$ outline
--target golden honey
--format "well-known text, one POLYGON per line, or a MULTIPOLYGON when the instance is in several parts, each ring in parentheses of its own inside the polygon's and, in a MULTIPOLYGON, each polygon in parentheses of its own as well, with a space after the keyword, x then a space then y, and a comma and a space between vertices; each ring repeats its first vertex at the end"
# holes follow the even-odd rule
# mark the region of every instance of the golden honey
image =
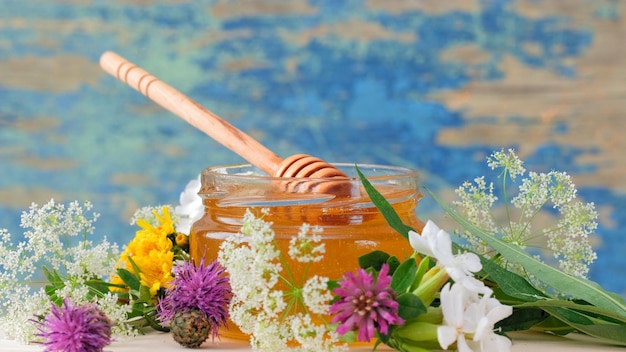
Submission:
MULTIPOLYGON (((285 183, 302 182, 323 182, 323 180, 297 179, 288 180, 262 176, 261 172, 249 165, 218 166, 206 169, 202 174, 202 187, 200 192, 205 206, 205 215, 192 226, 190 238, 190 254, 197 262, 204 256, 206 262, 216 259, 221 243, 230 236, 239 232, 247 209, 260 213, 261 208, 270 210, 262 219, 272 223, 278 245, 285 254, 288 250, 289 240, 298 233, 300 226, 304 223, 321 227, 326 250, 323 261, 311 264, 306 276, 321 275, 338 281, 347 271, 355 271, 358 267, 358 257, 374 250, 380 250, 403 259, 411 254, 412 250, 407 241, 391 228, 369 199, 356 175, 354 164, 333 164, 351 177, 353 196, 343 197, 313 193, 293 193, 286 191, 285 183)), ((415 171, 404 168, 374 165, 360 165, 359 169, 368 179, 388 200, 405 223, 419 231, 423 225, 414 212, 420 197, 415 171)), ((232 323, 228 328, 220 331, 221 336, 240 339, 248 339, 232 323)), ((291 260, 288 264, 297 277, 303 264, 291 260)))

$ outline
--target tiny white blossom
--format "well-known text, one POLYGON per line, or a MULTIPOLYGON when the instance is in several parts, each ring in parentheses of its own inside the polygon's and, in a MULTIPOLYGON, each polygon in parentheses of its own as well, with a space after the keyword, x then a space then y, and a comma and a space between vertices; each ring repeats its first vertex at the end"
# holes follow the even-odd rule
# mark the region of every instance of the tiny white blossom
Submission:
POLYGON ((328 287, 328 283, 329 279, 325 277, 315 276, 310 278, 306 281, 302 290, 302 295, 306 306, 311 313, 322 315, 328 315, 330 307, 329 302, 334 298, 328 287))
POLYGON ((322 230, 321 227, 312 227, 308 224, 304 223, 300 228, 298 234, 290 239, 288 253, 291 258, 303 263, 314 262, 318 262, 322 260, 325 252, 325 243, 321 243, 321 234, 322 230))
MULTIPOLYGON (((328 314, 328 303, 333 297, 327 287, 328 279, 316 276, 306 279, 293 277, 294 273, 290 271, 289 264, 277 245, 271 223, 256 217, 248 210, 244 216, 244 220, 241 230, 238 234, 231 236, 221 244, 217 260, 224 266, 230 277, 230 283, 233 295, 229 309, 230 318, 243 332, 251 336, 250 342, 253 349, 263 351, 335 351, 338 337, 327 324, 311 324, 310 314, 323 315, 328 314), (296 283, 303 281, 305 286, 301 287, 296 283)), ((322 256, 324 247, 319 244, 321 237, 318 229, 312 228, 305 224, 300 229, 299 233, 292 238, 289 253, 294 261, 308 256, 307 265, 312 264, 318 256, 322 256)))
POLYGON ((488 158, 488 166, 493 170, 497 168, 502 168, 504 173, 508 173, 511 179, 515 179, 517 175, 524 175, 525 169, 523 166, 523 161, 518 158, 513 149, 509 149, 505 152, 503 148, 502 150, 492 153, 488 158))
MULTIPOLYGON (((87 214, 92 208, 91 202, 62 204, 51 200, 42 206, 33 203, 21 216, 21 225, 24 229, 24 241, 14 244, 8 231, 0 230, 0 303, 0 330, 6 338, 14 339, 24 343, 36 341, 37 326, 31 322, 34 317, 47 315, 50 308, 50 298, 43 288, 38 289, 32 285, 43 279, 43 273, 41 269, 45 268, 63 282, 55 282, 56 290, 54 294, 58 299, 69 298, 78 303, 84 303, 98 296, 85 284, 90 280, 110 275, 114 271, 119 252, 117 245, 109 242, 105 238, 96 246, 86 237, 95 230, 94 224, 100 214, 95 213, 87 214)), ((133 328, 127 324, 125 316, 116 315, 112 317, 116 326, 129 330, 133 328)))
MULTIPOLYGON (((509 192, 514 189, 515 184, 510 184, 509 181, 516 181, 517 176, 523 176, 525 172, 522 161, 516 156, 513 150, 494 152, 487 160, 488 164, 492 169, 499 168, 503 169, 499 176, 502 181, 501 188, 506 222, 500 223, 495 220, 492 208, 497 199, 493 194, 493 184, 487 185, 483 176, 474 179, 474 183, 466 182, 455 191, 461 200, 453 202, 466 217, 468 221, 489 234, 500 236, 503 241, 516 245, 522 248, 535 247, 544 241, 537 240, 544 235, 547 239, 547 248, 553 255, 561 270, 575 276, 584 277, 588 274, 589 266, 597 257, 589 242, 589 237, 597 227, 597 214, 592 203, 584 204, 576 200, 576 189, 569 175, 564 172, 552 171, 545 173, 529 172, 527 177, 522 179, 517 186, 517 194, 510 196, 509 192), (557 224, 540 228, 533 226, 540 222, 535 220, 542 209, 550 205, 560 216, 557 224)), ((468 241, 467 247, 489 259, 498 252, 466 230, 458 233, 468 241)), ((505 260, 499 261, 504 267, 530 279, 519 265, 512 265, 505 260)), ((540 256, 541 260, 550 261, 549 256, 540 256)))
POLYGON ((297 314, 289 318, 289 324, 293 333, 293 339, 301 345, 293 350, 295 351, 306 352, 341 352, 348 351, 348 346, 345 344, 336 344, 338 337, 335 331, 329 331, 324 324, 317 324, 313 322, 310 315, 302 314, 297 314))

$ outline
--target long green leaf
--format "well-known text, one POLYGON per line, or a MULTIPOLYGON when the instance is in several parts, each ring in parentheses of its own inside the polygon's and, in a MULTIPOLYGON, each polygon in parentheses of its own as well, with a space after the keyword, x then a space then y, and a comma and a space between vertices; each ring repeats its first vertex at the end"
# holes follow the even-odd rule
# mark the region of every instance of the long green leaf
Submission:
POLYGON ((604 340, 611 343, 619 345, 626 346, 626 325, 607 323, 599 323, 595 320, 581 313, 566 309, 555 307, 544 307, 543 309, 554 317, 566 323, 581 332, 593 337, 604 340))
POLYGON ((534 301, 542 299, 546 299, 547 296, 541 291, 531 284, 524 278, 510 271, 503 268, 496 263, 481 256, 479 256, 483 267, 483 271, 488 274, 488 278, 497 284, 502 291, 508 295, 524 301, 534 301))
POLYGON ((520 264, 530 274, 543 283, 562 293, 570 295, 586 301, 598 307, 608 310, 612 310, 626 317, 626 305, 621 297, 602 288, 595 282, 582 278, 571 276, 553 267, 539 261, 531 256, 523 249, 516 245, 507 243, 498 238, 487 233, 474 225, 459 214, 454 210, 442 203, 430 190, 429 192, 433 197, 447 213, 465 229, 475 236, 481 239, 497 251, 511 263, 520 264))
POLYGON ((567 300, 548 299, 546 300, 541 300, 532 302, 528 302, 514 305, 514 307, 523 308, 538 308, 542 309, 551 308, 563 308, 575 310, 580 312, 584 312, 597 318, 604 318, 616 323, 622 324, 626 326, 626 316, 616 313, 615 311, 602 309, 592 305, 582 304, 567 300))
MULTIPOLYGON (((503 332, 518 331, 528 330, 549 318, 551 316, 542 309, 530 308, 526 308, 524 309, 514 309, 512 315, 496 323, 495 328, 499 329, 503 332)), ((561 323, 562 326, 568 326, 567 324, 561 323)))
POLYGON ((408 232, 414 230, 409 226, 404 224, 389 202, 384 197, 371 183, 356 166, 356 170, 363 185, 365 190, 375 206, 378 208, 390 226, 406 239, 408 240, 408 232))

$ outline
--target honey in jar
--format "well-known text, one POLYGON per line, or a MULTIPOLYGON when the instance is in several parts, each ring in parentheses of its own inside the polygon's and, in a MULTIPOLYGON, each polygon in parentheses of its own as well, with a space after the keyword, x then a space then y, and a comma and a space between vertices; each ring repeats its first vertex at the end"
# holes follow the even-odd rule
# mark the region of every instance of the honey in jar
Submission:
MULTIPOLYGON (((308 278, 317 274, 338 281, 346 272, 355 271, 358 266, 358 257, 375 250, 381 250, 402 260, 412 254, 412 249, 407 241, 389 226, 377 208, 371 202, 358 179, 355 164, 332 164, 350 177, 352 193, 349 197, 309 192, 294 192, 294 184, 316 182, 323 182, 328 180, 277 178, 268 176, 255 167, 246 164, 209 167, 202 172, 202 186, 200 192, 205 208, 204 216, 193 225, 190 234, 190 252, 192 259, 198 262, 204 256, 206 262, 216 259, 221 243, 227 238, 239 232, 243 223, 244 215, 248 209, 268 209, 262 220, 270 222, 276 235, 275 240, 283 253, 287 252, 290 239, 297 234, 303 223, 322 228, 322 240, 325 245, 324 260, 311 265, 307 273, 308 278)), ((416 171, 407 168, 376 165, 358 165, 359 169, 379 192, 389 201, 404 223, 419 231, 424 226, 416 215, 415 210, 420 196, 416 171)), ((228 327, 219 331, 222 336, 238 339, 249 339, 230 322, 228 327)), ((301 263, 295 261, 287 263, 294 272, 303 267, 301 263)))

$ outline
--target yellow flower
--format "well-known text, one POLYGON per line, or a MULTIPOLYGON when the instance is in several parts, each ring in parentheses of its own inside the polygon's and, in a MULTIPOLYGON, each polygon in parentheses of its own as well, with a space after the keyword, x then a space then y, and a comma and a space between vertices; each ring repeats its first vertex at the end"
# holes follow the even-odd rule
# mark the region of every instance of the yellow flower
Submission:
MULTIPOLYGON (((148 287, 152 296, 156 295, 157 291, 161 288, 167 288, 173 279, 171 271, 172 270, 174 254, 172 250, 173 245, 171 240, 166 237, 174 232, 174 226, 167 207, 162 207, 163 217, 155 210, 153 211, 159 223, 159 226, 154 226, 142 219, 138 219, 137 223, 141 228, 135 235, 121 255, 118 263, 118 267, 123 267, 131 272, 136 274, 130 261, 129 256, 133 260, 139 269, 139 276, 141 284, 148 287)), ((115 275, 111 281, 114 283, 121 283, 121 279, 115 275)))
POLYGON ((184 249, 189 247, 189 239, 187 235, 182 233, 178 233, 176 236, 175 241, 177 246, 184 249))
POLYGON ((139 219, 136 224, 143 229, 137 232, 144 231, 150 232, 160 236, 165 237, 170 234, 175 233, 174 225, 169 212, 169 208, 163 205, 162 210, 163 215, 161 216, 154 208, 153 212, 159 223, 159 225, 155 227, 143 219, 139 219))
POLYGON ((140 269, 140 281, 143 286, 147 286, 150 290, 150 294, 154 296, 160 288, 167 288, 173 279, 172 272, 171 274, 173 263, 173 252, 151 251, 149 255, 136 258, 133 258, 140 269))

